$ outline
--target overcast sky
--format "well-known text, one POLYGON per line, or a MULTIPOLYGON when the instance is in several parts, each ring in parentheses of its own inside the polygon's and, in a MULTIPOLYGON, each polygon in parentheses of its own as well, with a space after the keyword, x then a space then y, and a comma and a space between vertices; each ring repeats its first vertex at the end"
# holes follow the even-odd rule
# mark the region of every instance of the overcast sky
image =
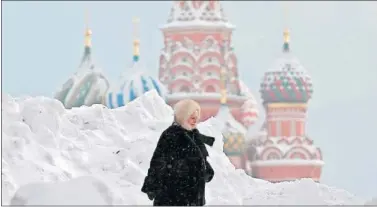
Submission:
MULTIPOLYGON (((376 54, 377 42, 377 2, 288 2, 222 2, 225 11, 231 22, 236 25, 233 41, 239 62, 239 69, 244 81, 254 92, 259 102, 259 84, 264 72, 272 65, 281 52, 283 28, 288 25, 291 30, 291 49, 313 78, 314 91, 313 100, 309 102, 308 126, 308 134, 323 151, 325 163, 321 182, 343 188, 362 197, 377 196, 377 120, 377 58, 376 54), (288 15, 283 14, 286 7, 288 15)), ((162 36, 157 27, 166 22, 172 2, 7 2, 3 2, 2 59, 3 91, 17 97, 22 94, 51 96, 77 68, 83 52, 84 16, 85 9, 90 10, 90 23, 93 33, 93 50, 95 61, 104 71, 110 80, 115 80, 121 72, 126 70, 132 59, 132 16, 140 16, 141 58, 152 75, 157 75, 159 51, 163 46, 162 36)))

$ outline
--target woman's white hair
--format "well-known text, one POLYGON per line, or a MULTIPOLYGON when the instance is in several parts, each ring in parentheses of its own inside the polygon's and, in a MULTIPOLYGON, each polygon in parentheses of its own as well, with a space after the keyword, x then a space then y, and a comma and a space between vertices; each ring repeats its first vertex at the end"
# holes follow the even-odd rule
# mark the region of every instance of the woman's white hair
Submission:
POLYGON ((185 121, 196 111, 198 111, 198 118, 200 118, 200 114, 201 110, 200 106, 196 101, 189 99, 185 99, 178 102, 174 105, 174 117, 176 122, 181 125, 184 125, 185 121))

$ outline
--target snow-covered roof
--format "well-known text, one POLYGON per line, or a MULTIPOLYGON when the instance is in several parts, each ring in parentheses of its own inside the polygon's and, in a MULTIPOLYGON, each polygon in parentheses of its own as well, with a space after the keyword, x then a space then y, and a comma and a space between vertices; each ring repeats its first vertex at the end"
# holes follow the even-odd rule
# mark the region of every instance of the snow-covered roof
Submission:
POLYGON ((72 75, 54 95, 54 98, 62 102, 66 108, 79 107, 84 105, 89 106, 94 104, 98 104, 102 103, 109 86, 108 80, 102 72, 101 68, 97 67, 94 63, 92 56, 92 50, 90 40, 91 31, 87 29, 86 34, 86 43, 84 49, 84 53, 78 68, 77 72, 72 75))
POLYGON ((312 82, 310 77, 304 67, 300 63, 298 59, 292 54, 290 50, 289 39, 289 32, 283 33, 288 36, 288 40, 284 41, 282 55, 264 75, 261 85, 260 91, 264 102, 307 102, 311 98, 313 91, 312 82))
POLYGON ((64 84, 62 88, 55 93, 54 97, 63 103, 66 108, 79 107, 84 105, 89 106, 95 104, 101 104, 106 92, 109 87, 109 83, 107 79, 102 72, 98 71, 90 70, 85 70, 87 71, 82 70, 81 72, 76 75, 72 77, 64 84))
POLYGON ((235 27, 231 24, 230 24, 223 10, 219 1, 176 1, 171 9, 167 24, 161 27, 161 29, 178 28, 191 28, 195 27, 214 28, 225 28, 232 29, 235 27))
POLYGON ((310 77, 307 73, 307 71, 296 56, 289 51, 283 51, 281 55, 275 61, 267 71, 268 72, 275 72, 280 71, 285 72, 289 72, 293 71, 301 74, 306 77, 310 77))

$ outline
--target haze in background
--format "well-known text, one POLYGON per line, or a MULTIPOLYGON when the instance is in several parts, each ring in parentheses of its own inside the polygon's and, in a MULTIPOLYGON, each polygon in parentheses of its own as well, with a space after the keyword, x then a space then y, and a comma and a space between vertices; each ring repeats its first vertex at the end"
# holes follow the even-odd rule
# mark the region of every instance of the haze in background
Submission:
MULTIPOLYGON (((239 62, 239 71, 244 82, 254 91, 254 95, 260 102, 259 85, 263 74, 280 54, 283 40, 282 31, 286 25, 291 29, 291 49, 313 77, 314 90, 313 100, 309 102, 308 134, 323 151, 325 163, 322 182, 342 188, 364 197, 377 196, 377 141, 375 116, 377 118, 377 60, 376 56, 377 40, 377 2, 222 2, 225 11, 231 22, 237 26, 233 41, 239 62), (284 7, 288 7, 288 16, 283 15, 284 7)), ((25 95, 41 95, 51 97, 53 93, 76 69, 83 53, 85 9, 90 11, 90 26, 93 32, 93 54, 96 62, 113 81, 130 66, 132 59, 132 17, 137 16, 141 19, 140 31, 141 39, 141 59, 153 75, 157 75, 159 51, 163 46, 162 36, 158 26, 166 22, 172 2, 3 2, 2 26, 3 44, 2 52, 3 92, 16 96, 25 95)))

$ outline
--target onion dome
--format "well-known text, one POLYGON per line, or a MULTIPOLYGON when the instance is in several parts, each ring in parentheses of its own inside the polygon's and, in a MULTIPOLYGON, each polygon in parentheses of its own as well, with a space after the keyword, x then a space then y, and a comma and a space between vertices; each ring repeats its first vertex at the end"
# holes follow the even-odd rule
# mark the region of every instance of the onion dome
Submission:
POLYGON ((242 123, 244 126, 249 127, 251 126, 257 121, 258 115, 257 103, 255 99, 250 90, 243 81, 239 80, 241 96, 245 96, 248 98, 241 107, 241 111, 242 123))
MULTIPOLYGON (((141 96, 145 93, 151 90, 156 90, 159 95, 165 100, 166 94, 166 90, 164 85, 158 80, 149 75, 141 72, 134 74, 124 81, 124 84, 118 88, 114 90, 109 91, 107 95, 106 105, 110 108, 114 108, 121 107, 141 96)), ((135 64, 133 69, 136 69, 137 64, 135 64)))
POLYGON ((246 100, 241 107, 241 113, 242 123, 245 127, 249 127, 253 125, 257 120, 258 116, 258 112, 254 105, 254 104, 251 99, 247 100, 246 100))
POLYGON ((101 104, 105 96, 106 92, 109 87, 109 83, 107 79, 103 74, 100 69, 96 67, 92 60, 91 52, 91 38, 92 32, 88 27, 85 33, 85 45, 84 54, 80 63, 78 71, 69 79, 65 83, 60 90, 55 93, 54 97, 63 103, 66 108, 79 107, 84 105, 89 106, 96 104, 101 104))
POLYGON ((282 57, 278 59, 277 63, 275 65, 272 69, 265 73, 263 80, 261 84, 261 96, 265 103, 288 102, 301 103, 305 103, 311 98, 313 91, 312 82, 310 77, 305 70, 296 57, 293 56, 290 51, 289 38, 289 31, 285 29, 284 33, 284 37, 283 52, 282 57))
MULTIPOLYGON (((164 85, 157 79, 151 76, 144 72, 142 64, 140 61, 140 52, 139 48, 140 42, 136 37, 133 43, 133 55, 132 59, 133 61, 132 66, 130 70, 132 75, 128 75, 129 73, 124 74, 120 82, 117 86, 107 93, 106 102, 105 100, 106 105, 110 108, 114 108, 121 107, 141 96, 145 93, 151 90, 155 90, 164 100, 166 96, 166 89, 164 85)), ((134 19, 134 23, 138 23, 138 19, 134 19)))

